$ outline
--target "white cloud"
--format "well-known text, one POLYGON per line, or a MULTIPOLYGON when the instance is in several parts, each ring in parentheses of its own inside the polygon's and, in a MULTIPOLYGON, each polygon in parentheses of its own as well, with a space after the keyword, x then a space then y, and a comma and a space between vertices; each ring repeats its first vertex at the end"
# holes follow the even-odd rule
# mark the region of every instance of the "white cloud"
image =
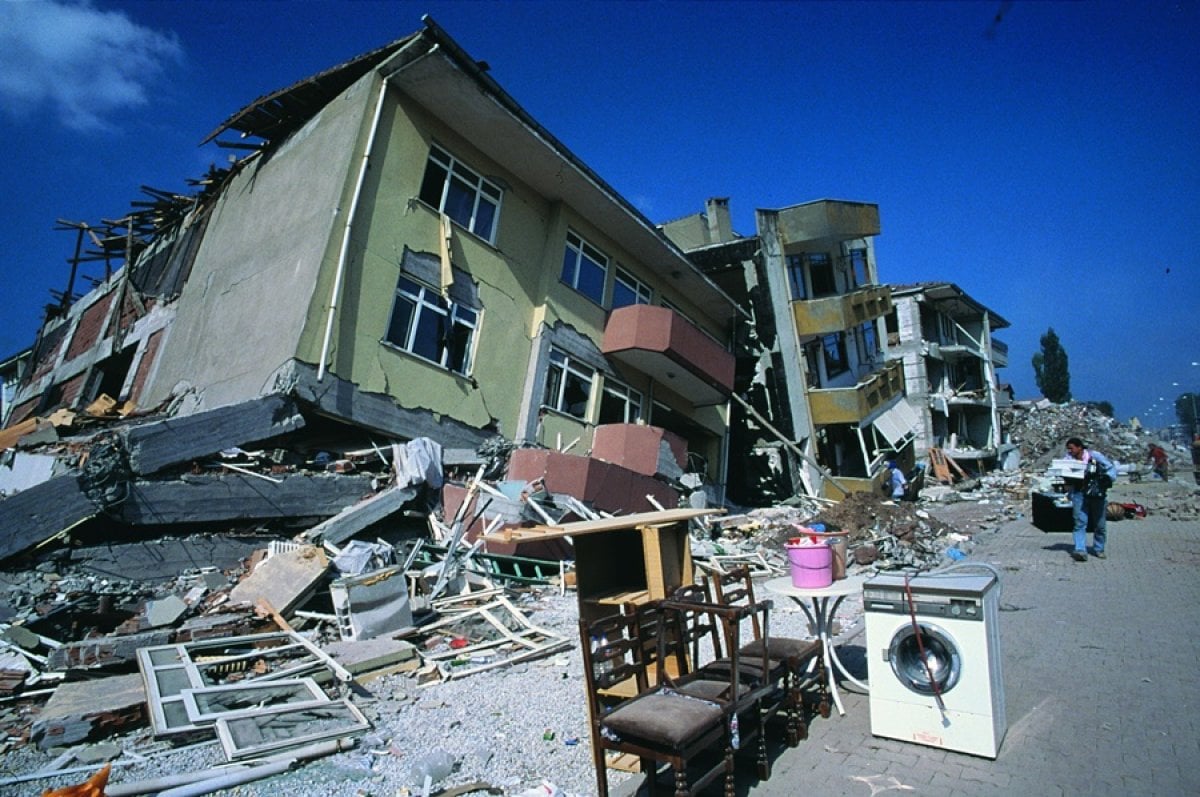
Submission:
POLYGON ((67 2, 63 0, 0 0, 0 102, 15 119, 49 107, 67 127, 84 131, 111 128, 111 118, 119 112, 147 104, 147 86, 162 70, 165 63, 181 59, 182 49, 174 34, 158 32, 135 24, 121 11, 102 11, 85 2, 67 2))

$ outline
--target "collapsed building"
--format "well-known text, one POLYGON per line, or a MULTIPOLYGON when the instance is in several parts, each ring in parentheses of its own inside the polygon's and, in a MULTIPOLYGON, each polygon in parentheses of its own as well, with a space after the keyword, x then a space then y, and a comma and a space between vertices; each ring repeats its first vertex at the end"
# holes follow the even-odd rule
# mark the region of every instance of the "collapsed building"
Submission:
POLYGON ((886 318, 890 356, 903 360, 907 400, 919 420, 913 449, 918 459, 925 458, 933 446, 941 449, 945 455, 959 461, 974 462, 977 470, 985 470, 1000 464, 1018 448, 1005 438, 1000 412, 1012 404, 1012 396, 1001 387, 995 370, 1008 364, 1007 346, 992 335, 995 330, 1009 327, 1008 321, 976 300, 952 282, 928 282, 911 285, 892 285, 893 310, 886 318))
MULTIPOLYGON (((74 265, 103 260, 105 274, 87 294, 75 296, 76 273, 47 316, 14 396, 3 447, 53 438, 65 419, 99 414, 124 420, 106 435, 110 466, 91 455, 88 474, 48 518, 43 512, 49 481, 20 480, 22 507, 3 506, 47 536, 115 503, 81 483, 124 484, 122 518, 144 513, 159 523, 207 518, 240 501, 242 518, 270 516, 286 505, 291 516, 327 516, 371 487, 343 473, 268 482, 224 469, 207 496, 177 477, 194 459, 237 447, 264 449, 306 463, 346 460, 350 451, 425 438, 436 441, 450 462, 473 468, 490 460, 481 450, 503 451, 504 475, 576 497, 599 510, 630 513, 678 504, 680 489, 701 489, 723 498, 734 359, 728 344, 739 307, 629 203, 532 118, 430 18, 420 31, 253 102, 223 122, 206 139, 250 153, 209 171, 189 196, 156 191, 124 218, 99 225, 62 223, 78 237, 74 265), (158 489, 152 507, 131 508, 158 489)), ((7 543, 10 553, 33 538, 7 543)))
POLYGON ((824 199, 779 209, 756 210, 756 235, 747 238, 731 231, 728 199, 709 199, 705 211, 662 226, 700 268, 747 308, 750 320, 739 323, 736 339, 735 417, 732 447, 743 461, 759 465, 742 470, 743 482, 730 485, 731 494, 749 501, 764 494, 778 500, 799 492, 839 500, 853 493, 877 491, 886 475, 885 461, 895 459, 912 468, 917 419, 904 400, 904 374, 899 362, 887 359, 882 323, 892 306, 890 289, 880 281, 874 253, 874 239, 880 232, 878 205, 824 199))

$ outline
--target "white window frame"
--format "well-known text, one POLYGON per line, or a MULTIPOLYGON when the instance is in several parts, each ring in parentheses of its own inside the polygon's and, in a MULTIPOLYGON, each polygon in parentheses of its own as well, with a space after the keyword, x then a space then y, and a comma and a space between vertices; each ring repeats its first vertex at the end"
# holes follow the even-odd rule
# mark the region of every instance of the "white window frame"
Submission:
POLYGON ((602 408, 606 396, 610 396, 621 402, 624 408, 623 414, 624 418, 621 422, 629 424, 636 423, 641 419, 644 405, 644 398, 642 393, 611 377, 605 377, 601 399, 602 408))
POLYGON ((595 369, 579 361, 557 347, 551 347, 549 351, 545 387, 542 406, 586 422, 591 408, 596 374, 595 369), (572 377, 586 384, 587 397, 581 414, 573 413, 566 405, 566 394, 568 385, 572 377))
POLYGON ((486 179, 442 148, 434 144, 430 149, 422 182, 420 198, 441 213, 445 213, 459 226, 491 244, 495 242, 504 192, 498 185, 486 179), (474 195, 468 218, 457 218, 447 211, 447 202, 456 179, 467 192, 474 195), (435 166, 445 172, 436 203, 432 201, 432 196, 426 192, 426 183, 430 178, 430 166, 435 166), (487 215, 481 215, 480 210, 489 205, 492 210, 488 229, 481 229, 487 215))
POLYGON ((608 256, 572 230, 567 231, 563 260, 563 266, 560 279, 574 290, 602 306, 607 285, 610 262, 608 256), (597 295, 593 295, 580 287, 585 262, 590 263, 592 268, 600 270, 600 283, 597 295))
POLYGON ((402 273, 398 278, 393 305, 384 339, 386 343, 402 350, 407 354, 464 376, 470 375, 475 357, 475 348, 478 338, 477 332, 481 319, 481 311, 443 298, 436 290, 414 279, 410 275, 402 273), (468 338, 464 348, 461 369, 453 366, 449 361, 452 347, 446 345, 445 338, 440 342, 438 359, 433 359, 418 352, 416 347, 422 327, 422 316, 428 313, 434 314, 448 320, 451 332, 460 329, 466 330, 468 338), (402 341, 391 338, 392 327, 396 319, 397 305, 406 302, 411 310, 402 341))
POLYGON ((648 285, 623 268, 616 266, 614 274, 613 296, 611 303, 612 309, 639 304, 652 305, 652 290, 648 285), (628 303, 617 305, 616 298, 618 286, 623 288, 633 295, 634 300, 628 303))

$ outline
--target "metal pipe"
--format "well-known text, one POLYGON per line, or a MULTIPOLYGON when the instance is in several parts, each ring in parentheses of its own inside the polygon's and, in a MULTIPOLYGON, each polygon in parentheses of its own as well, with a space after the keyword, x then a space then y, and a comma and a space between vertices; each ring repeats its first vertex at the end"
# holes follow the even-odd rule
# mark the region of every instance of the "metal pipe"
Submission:
POLYGON ((370 131, 364 150, 349 210, 346 217, 341 247, 334 280, 320 358, 318 366, 317 381, 320 382, 324 376, 328 354, 332 338, 333 326, 349 249, 352 227, 369 165, 370 157, 382 112, 389 78, 385 76, 382 81, 370 131))

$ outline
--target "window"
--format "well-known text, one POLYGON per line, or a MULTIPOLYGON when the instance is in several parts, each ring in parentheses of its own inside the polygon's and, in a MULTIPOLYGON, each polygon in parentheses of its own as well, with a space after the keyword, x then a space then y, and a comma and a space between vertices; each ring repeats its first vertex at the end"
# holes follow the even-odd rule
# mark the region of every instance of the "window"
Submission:
POLYGON ((808 264, 812 288, 812 294, 814 298, 833 295, 837 294, 837 288, 833 265, 828 254, 824 253, 810 253, 805 256, 808 264))
POLYGON ((561 280, 599 305, 603 301, 608 265, 608 258, 573 232, 568 232, 561 276, 561 280))
POLYGON ((831 378, 849 370, 849 366, 846 351, 844 333, 838 332, 823 336, 822 341, 825 368, 827 377, 831 378))
POLYGON ((483 178, 437 146, 432 146, 421 188, 419 198, 446 215, 459 225, 490 243, 494 242, 495 224, 499 209, 502 192, 499 187, 483 178))
POLYGON ((471 365, 472 344, 478 321, 478 311, 461 304, 446 301, 437 292, 402 275, 399 279, 391 318, 386 337, 387 341, 410 353, 460 374, 467 374, 471 365))
POLYGON ((585 419, 591 394, 594 373, 594 369, 570 358, 559 349, 551 348, 543 405, 580 419, 585 419))
POLYGON ((632 275, 618 267, 615 272, 615 276, 612 300, 612 309, 638 304, 651 304, 651 289, 632 275))
POLYGON ((869 321, 862 324, 861 329, 861 359, 865 361, 872 361, 880 351, 880 349, 875 322, 869 321))
POLYGON ((822 384, 821 374, 819 366, 821 348, 821 342, 815 340, 803 345, 802 349, 806 367, 809 387, 816 388, 820 388, 822 384))
POLYGON ((787 255, 786 260, 786 266, 791 298, 794 301, 806 299, 807 295, 803 270, 804 260, 803 255, 787 255))
POLYGON ((612 378, 606 378, 600 404, 599 424, 636 423, 641 416, 642 406, 642 397, 640 393, 612 378))
POLYGON ((867 266, 867 250, 862 248, 856 248, 850 250, 847 255, 847 261, 850 267, 850 271, 853 281, 853 286, 858 287, 869 284, 869 276, 867 266))

